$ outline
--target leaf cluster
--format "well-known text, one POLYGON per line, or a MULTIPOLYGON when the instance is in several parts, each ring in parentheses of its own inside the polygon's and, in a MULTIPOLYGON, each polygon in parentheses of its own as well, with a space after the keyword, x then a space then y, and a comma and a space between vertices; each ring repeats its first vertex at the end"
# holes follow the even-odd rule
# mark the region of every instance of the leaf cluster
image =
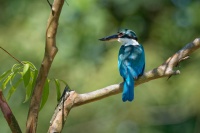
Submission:
MULTIPOLYGON (((32 93, 35 86, 36 81, 38 74, 38 70, 33 63, 32 63, 28 61, 22 61, 21 64, 15 64, 9 69, 1 74, 0 79, 0 83, 2 90, 8 89, 7 99, 8 101, 22 82, 26 90, 25 96, 24 103, 28 101, 30 98, 32 93), (20 77, 20 78, 18 77, 19 75, 20 77), (7 86, 11 85, 10 86, 10 87, 7 86)), ((42 109, 47 101, 49 94, 49 84, 51 80, 48 77, 47 79, 44 86, 44 90, 42 96, 42 101, 40 106, 40 110, 42 109)), ((66 85, 68 84, 64 81, 59 79, 53 79, 54 82, 56 87, 57 97, 57 101, 59 101, 61 96, 61 89, 60 84, 61 82, 66 85)))

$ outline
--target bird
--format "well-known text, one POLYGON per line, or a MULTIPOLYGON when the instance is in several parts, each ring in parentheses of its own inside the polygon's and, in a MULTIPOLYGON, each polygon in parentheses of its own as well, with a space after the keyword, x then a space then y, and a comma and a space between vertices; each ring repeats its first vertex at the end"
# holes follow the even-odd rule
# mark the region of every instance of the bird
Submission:
POLYGON ((121 46, 119 50, 118 57, 118 66, 119 72, 124 81, 123 88, 122 96, 122 100, 123 102, 130 101, 130 102, 133 101, 134 97, 134 83, 136 79, 138 79, 139 76, 143 75, 145 67, 145 54, 143 46, 140 43, 139 45, 138 39, 135 32, 131 30, 127 29, 122 29, 116 34, 99 39, 101 41, 116 41, 121 42, 121 46))

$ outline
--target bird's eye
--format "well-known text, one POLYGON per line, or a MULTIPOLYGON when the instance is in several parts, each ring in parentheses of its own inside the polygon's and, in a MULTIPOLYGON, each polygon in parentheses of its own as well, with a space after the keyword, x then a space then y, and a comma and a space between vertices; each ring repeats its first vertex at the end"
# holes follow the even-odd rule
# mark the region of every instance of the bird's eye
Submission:
POLYGON ((118 36, 119 37, 123 36, 123 33, 119 33, 118 36))

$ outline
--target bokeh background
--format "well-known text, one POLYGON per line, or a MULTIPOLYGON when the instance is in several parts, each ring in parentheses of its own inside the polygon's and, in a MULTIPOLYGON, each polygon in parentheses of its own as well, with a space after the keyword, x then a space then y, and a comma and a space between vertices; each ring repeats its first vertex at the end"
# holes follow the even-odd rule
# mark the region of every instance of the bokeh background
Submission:
MULTIPOLYGON (((65 1, 60 18, 57 36, 57 46, 59 50, 54 61, 49 74, 50 79, 56 78, 65 80, 70 85, 71 89, 75 90, 79 93, 84 93, 96 90, 112 84, 122 82, 117 66, 117 56, 120 45, 118 42, 107 43, 98 41, 99 38, 116 33, 119 29, 126 28, 134 30, 137 34, 140 43, 144 46, 146 54, 146 71, 153 69, 165 61, 170 56, 188 43, 199 37, 200 29, 200 0, 108 0, 67 0, 68 6, 65 1)), ((64 128, 62 132, 75 133, 169 133, 199 133, 200 131, 200 63, 200 54, 199 50, 192 54, 190 59, 181 63, 179 67, 181 75, 171 77, 170 79, 164 78, 148 82, 136 87, 135 92, 135 100, 129 104, 129 102, 123 103, 121 99, 121 94, 109 97, 99 101, 75 108, 71 111, 64 128)), ((46 24, 50 12, 50 8, 46 1, 37 0, 33 1, 22 0, 18 1, 6 1, 0 0, 0 45, 21 61, 31 61, 39 69, 44 53, 46 24)), ((23 103, 25 96, 25 89, 22 84, 8 102, 20 125, 23 131, 25 131, 26 120, 29 106, 29 102, 23 103)), ((47 132, 50 120, 56 105, 55 84, 51 82, 50 93, 47 103, 39 115, 38 133, 42 133, 47 132)), ((0 49, 0 72, 1 74, 17 62, 0 49)), ((0 133, 6 133, 11 132, 1 112, 0 115, 0 133)), ((5 97, 9 89, 9 85, 4 92, 5 97)))

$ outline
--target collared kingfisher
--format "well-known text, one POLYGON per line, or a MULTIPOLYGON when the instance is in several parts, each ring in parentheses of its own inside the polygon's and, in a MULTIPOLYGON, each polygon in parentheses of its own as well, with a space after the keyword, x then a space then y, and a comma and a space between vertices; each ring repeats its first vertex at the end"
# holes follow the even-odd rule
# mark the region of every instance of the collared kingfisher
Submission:
POLYGON ((122 29, 124 30, 121 30, 115 35, 110 36, 99 39, 99 40, 104 41, 106 41, 117 40, 117 41, 122 43, 122 44, 119 51, 118 58, 118 67, 120 74, 123 78, 124 80, 122 97, 122 101, 124 102, 128 100, 128 101, 132 101, 134 98, 134 80, 136 80, 139 76, 143 75, 143 74, 145 67, 145 55, 144 51, 143 46, 138 43, 138 39, 134 31, 126 29, 122 29))

